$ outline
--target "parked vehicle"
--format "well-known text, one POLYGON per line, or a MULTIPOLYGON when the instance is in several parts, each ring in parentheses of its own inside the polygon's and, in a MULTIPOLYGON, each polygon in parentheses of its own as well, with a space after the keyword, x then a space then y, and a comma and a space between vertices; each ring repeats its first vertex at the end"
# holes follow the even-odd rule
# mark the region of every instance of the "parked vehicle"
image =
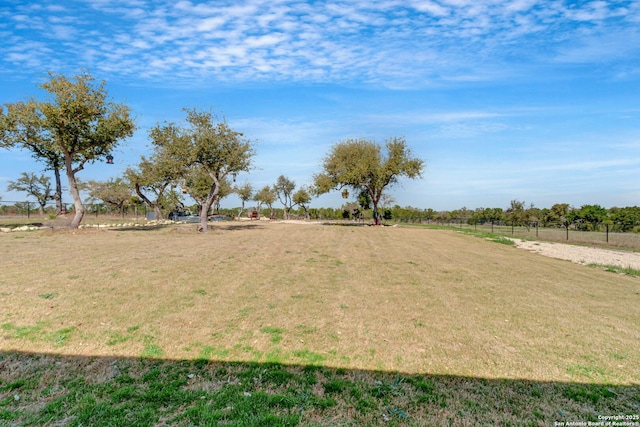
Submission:
POLYGON ((187 211, 173 211, 168 215, 168 219, 171 220, 177 221, 192 222, 200 222, 200 217, 198 216, 192 215, 191 212, 187 211))

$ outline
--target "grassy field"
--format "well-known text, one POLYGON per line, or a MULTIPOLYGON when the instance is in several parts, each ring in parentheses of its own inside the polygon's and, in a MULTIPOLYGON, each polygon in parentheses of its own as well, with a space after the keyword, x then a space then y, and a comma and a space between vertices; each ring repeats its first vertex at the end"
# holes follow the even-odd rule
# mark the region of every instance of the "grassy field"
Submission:
POLYGON ((17 425, 215 425, 219 423, 237 425, 441 425, 510 424, 549 425, 556 421, 598 421, 598 415, 640 414, 640 279, 547 258, 456 231, 398 227, 363 227, 255 222, 215 224, 209 234, 198 234, 194 225, 128 229, 0 233, 0 424, 17 425))

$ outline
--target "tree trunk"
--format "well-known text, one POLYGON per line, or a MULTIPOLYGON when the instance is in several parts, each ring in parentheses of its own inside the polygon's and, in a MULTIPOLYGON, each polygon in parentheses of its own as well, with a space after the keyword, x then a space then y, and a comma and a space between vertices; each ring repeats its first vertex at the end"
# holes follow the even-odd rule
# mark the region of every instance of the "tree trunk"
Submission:
POLYGON ((71 155, 67 153, 65 156, 65 160, 66 172, 69 184, 69 189, 71 194, 74 201, 75 210, 75 214, 73 219, 70 225, 71 228, 78 228, 83 218, 85 213, 85 209, 82 203, 77 183, 75 176, 75 172, 73 168, 71 155))
POLYGON ((244 210, 245 204, 243 200, 241 206, 238 216, 239 219, 241 217, 244 210))
POLYGON ((156 220, 160 220, 163 219, 163 215, 161 210, 158 204, 152 204, 152 208, 154 213, 154 217, 156 220))
POLYGON ((200 216, 200 224, 198 230, 200 232, 207 232, 208 228, 208 212, 211 207, 213 203, 213 199, 209 198, 201 205, 200 216))
POLYGON ((380 215, 378 211, 378 206, 379 200, 374 197, 371 197, 373 206, 373 213, 374 225, 381 225, 381 220, 380 215))
POLYGON ((71 228, 78 228, 83 218, 85 213, 85 209, 82 203, 77 184, 77 182, 73 173, 69 173, 67 174, 69 182, 70 191, 74 201, 75 210, 75 214, 73 219, 70 225, 71 228))
POLYGON ((208 228, 208 212, 211 207, 214 203, 214 201, 219 200, 218 196, 220 187, 219 180, 216 176, 212 176, 214 183, 210 193, 207 199, 202 203, 200 211, 200 225, 198 229, 199 232, 207 232, 208 228))
POLYGON ((53 168, 55 178, 56 188, 54 195, 54 198, 56 206, 56 212, 59 213, 63 210, 62 203, 62 188, 60 175, 60 171, 58 167, 53 168))
MULTIPOLYGON (((155 218, 153 219, 158 220, 164 219, 160 208, 157 202, 153 202, 141 192, 140 186, 137 182, 135 185, 135 189, 138 196, 153 210, 155 218)), ((158 200, 160 199, 160 195, 158 195, 158 200)))

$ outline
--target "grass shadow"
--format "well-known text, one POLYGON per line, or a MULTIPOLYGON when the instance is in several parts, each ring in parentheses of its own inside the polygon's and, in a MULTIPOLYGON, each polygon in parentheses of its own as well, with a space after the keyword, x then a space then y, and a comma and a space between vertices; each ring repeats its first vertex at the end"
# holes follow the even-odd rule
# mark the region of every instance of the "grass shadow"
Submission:
POLYGON ((8 352, 0 353, 0 425, 130 425, 143 426, 166 425, 235 425, 250 426, 279 425, 545 425, 598 422, 604 417, 627 416, 625 421, 640 422, 640 386, 636 384, 628 386, 479 378, 461 376, 421 375, 390 372, 351 370, 310 365, 287 365, 212 361, 207 359, 185 360, 77 356, 8 352))
POLYGON ((132 231, 145 232, 162 229, 166 229, 174 224, 154 224, 152 225, 141 225, 137 226, 117 227, 104 228, 109 231, 132 231))
POLYGON ((216 225, 209 224, 209 230, 220 230, 229 231, 248 230, 252 230, 263 229, 265 226, 256 221, 254 222, 246 221, 236 223, 234 222, 216 223, 216 225))

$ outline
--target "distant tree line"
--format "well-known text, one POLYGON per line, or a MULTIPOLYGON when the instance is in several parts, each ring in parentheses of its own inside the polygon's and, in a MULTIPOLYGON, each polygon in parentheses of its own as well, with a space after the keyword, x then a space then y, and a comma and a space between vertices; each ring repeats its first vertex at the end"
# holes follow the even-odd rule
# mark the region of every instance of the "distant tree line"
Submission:
POLYGON ((614 207, 607 209, 599 205, 583 205, 578 208, 566 203, 555 204, 549 208, 537 208, 532 204, 527 207, 523 201, 513 200, 507 208, 483 208, 469 209, 465 207, 451 211, 435 211, 431 209, 421 209, 410 207, 403 208, 397 205, 389 209, 390 213, 394 220, 401 222, 421 222, 445 224, 452 224, 485 225, 489 224, 500 225, 531 226, 537 224, 542 227, 569 228, 580 231, 602 231, 607 225, 611 231, 629 232, 633 231, 640 232, 640 207, 614 207))

